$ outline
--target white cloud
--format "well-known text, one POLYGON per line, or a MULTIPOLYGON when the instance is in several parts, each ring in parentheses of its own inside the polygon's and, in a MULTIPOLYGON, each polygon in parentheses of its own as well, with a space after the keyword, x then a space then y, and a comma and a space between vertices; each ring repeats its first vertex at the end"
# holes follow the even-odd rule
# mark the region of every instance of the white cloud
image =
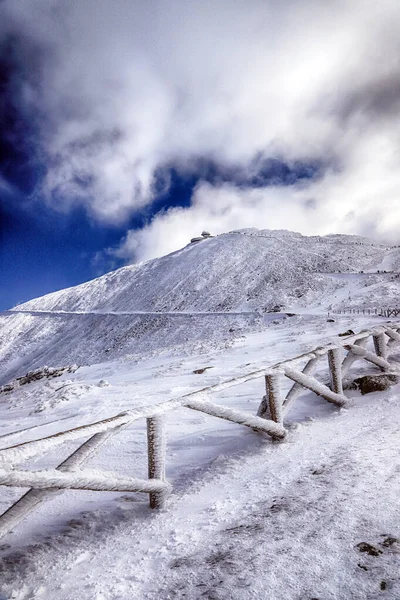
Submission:
POLYGON ((174 209, 161 214, 140 232, 129 233, 119 252, 144 259, 176 248, 205 227, 215 232, 246 226, 289 228, 306 233, 350 232, 371 234, 383 238, 397 239, 400 220, 397 195, 400 188, 399 149, 400 68, 398 64, 400 8, 397 0, 360 0, 323 2, 319 0, 250 0, 241 3, 230 0, 183 1, 129 0, 31 0, 30 4, 5 0, 1 6, 3 30, 21 31, 29 40, 49 48, 42 64, 40 90, 30 97, 29 111, 34 103, 41 116, 41 144, 50 164, 44 190, 48 200, 65 210, 78 201, 97 219, 111 223, 122 223, 132 211, 152 203, 155 169, 168 165, 190 169, 198 157, 211 159, 222 165, 247 167, 256 155, 279 157, 288 162, 318 160, 329 165, 322 179, 299 185, 246 190, 227 184, 199 184, 189 209, 174 209))

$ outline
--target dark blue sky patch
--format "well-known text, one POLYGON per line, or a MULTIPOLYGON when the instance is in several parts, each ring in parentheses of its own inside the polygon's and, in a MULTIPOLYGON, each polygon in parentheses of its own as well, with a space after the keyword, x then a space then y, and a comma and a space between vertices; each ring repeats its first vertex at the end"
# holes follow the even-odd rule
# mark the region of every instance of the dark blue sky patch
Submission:
MULTIPOLYGON (((0 202, 0 311, 16 304, 46 293, 81 283, 98 275, 98 266, 95 270, 91 261, 98 250, 112 245, 116 245, 124 233, 124 228, 101 227, 90 222, 85 212, 81 209, 77 209, 66 215, 55 212, 43 205, 37 206, 38 214, 28 211, 14 209, 12 212, 0 202)), ((121 265, 116 261, 116 267, 121 265)))
MULTIPOLYGON (((171 195, 173 196, 175 191, 191 187, 192 191, 199 181, 207 182, 215 186, 229 183, 243 189, 261 188, 271 186, 289 186, 304 181, 320 179, 325 172, 326 166, 323 161, 294 161, 290 163, 281 158, 266 158, 259 154, 247 165, 231 165, 221 164, 208 159, 198 159, 189 167, 181 168, 173 167, 166 172, 171 175, 171 195)), ((168 178, 164 174, 164 179, 168 178)))
POLYGON ((13 36, 6 36, 0 43, 0 176, 8 182, 22 194, 26 195, 32 193, 45 171, 37 156, 37 141, 38 137, 37 122, 31 112, 27 115, 26 104, 20 102, 23 87, 27 85, 35 85, 34 79, 39 70, 40 52, 20 39, 13 36))

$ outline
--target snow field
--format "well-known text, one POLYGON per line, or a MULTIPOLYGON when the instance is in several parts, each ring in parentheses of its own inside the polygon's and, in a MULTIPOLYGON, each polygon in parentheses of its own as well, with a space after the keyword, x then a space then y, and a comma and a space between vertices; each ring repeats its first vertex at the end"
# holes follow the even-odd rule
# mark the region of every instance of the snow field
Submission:
MULTIPOLYGON (((379 597, 381 581, 386 581, 386 597, 397 598, 400 592, 396 564, 397 541, 387 548, 381 545, 387 536, 398 537, 398 506, 395 499, 400 467, 395 449, 399 439, 398 386, 391 391, 355 399, 350 410, 341 411, 309 393, 298 399, 290 414, 291 430, 285 443, 273 443, 247 429, 184 408, 167 416, 168 455, 167 478, 175 486, 166 511, 156 514, 147 509, 145 496, 69 491, 43 506, 4 541, 0 571, 4 598, 104 599, 151 598, 371 598, 379 597), (360 553, 355 544, 366 541, 383 550, 377 558, 360 553)), ((31 383, 32 391, 17 389, 0 405, 3 417, 0 435, 8 435, 18 421, 22 430, 32 425, 36 429, 2 439, 23 441, 101 418, 147 403, 152 404, 249 372, 270 361, 270 365, 330 341, 332 335, 353 325, 355 320, 345 316, 330 324, 323 317, 303 316, 279 321, 238 341, 232 348, 195 356, 155 357, 137 364, 127 361, 93 365, 68 374, 68 381, 77 385, 81 395, 55 405, 45 400, 51 390, 45 382, 31 383), (35 412, 41 389, 43 410, 35 412), (192 371, 211 366, 199 375, 192 371)), ((144 422, 118 433, 89 464, 95 469, 116 470, 135 477, 147 477, 144 422)), ((263 382, 258 380, 213 395, 211 400, 255 414, 264 391, 263 382)), ((76 447, 70 444, 37 461, 37 467, 52 467, 76 447)), ((0 501, 3 509, 22 491, 2 488, 0 501)), ((355 331, 372 322, 360 317, 355 331)), ((364 361, 355 364, 368 369, 364 361)))
MULTIPOLYGON (((349 410, 340 409, 309 392, 298 398, 286 416, 288 434, 284 442, 275 442, 244 427, 183 408, 166 415, 167 451, 166 477, 174 487, 165 511, 149 511, 147 494, 114 492, 66 491, 42 506, 0 542, 0 600, 123 600, 206 599, 336 600, 400 598, 398 559, 399 555, 399 384, 386 392, 362 397, 353 391, 349 410), (360 550, 362 542, 371 545, 373 554, 360 550)), ((0 395, 0 448, 35 439, 143 406, 152 406, 285 360, 331 342, 334 336, 349 329, 357 331, 386 321, 362 315, 335 315, 334 310, 346 307, 384 307, 398 305, 400 251, 353 236, 306 237, 287 231, 242 230, 216 237, 147 263, 125 267, 85 284, 36 299, 0 315, 0 386, 37 367, 81 365, 76 372, 23 385, 0 395), (281 313, 263 312, 276 306, 284 306, 281 313), (335 322, 327 322, 328 310, 335 322)), ((89 471, 115 471, 127 478, 147 479, 146 424, 144 419, 118 431, 85 466, 89 471)), ((210 401, 255 415, 265 391, 263 378, 210 395, 210 401)), ((22 468, 53 469, 75 450, 80 441, 69 442, 24 464, 22 468)), ((25 490, 0 487, 0 510, 5 511, 25 490)), ((352 366, 352 373, 367 373, 375 368, 361 359, 352 366)), ((329 383, 327 361, 318 364, 318 380, 329 383)), ((284 394, 294 382, 283 378, 284 394)))

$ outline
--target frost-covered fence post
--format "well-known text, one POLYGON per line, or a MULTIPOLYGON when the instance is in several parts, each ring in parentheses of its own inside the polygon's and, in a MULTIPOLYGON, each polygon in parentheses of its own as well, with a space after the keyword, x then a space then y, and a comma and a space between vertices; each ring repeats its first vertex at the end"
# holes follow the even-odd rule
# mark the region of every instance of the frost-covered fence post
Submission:
POLYGON ((342 366, 342 347, 338 347, 328 350, 328 359, 330 374, 331 384, 331 388, 334 392, 343 396, 342 366))
MULTIPOLYGON (((374 335, 373 334, 373 339, 376 355, 386 360, 387 360, 388 352, 388 348, 387 346, 384 332, 381 332, 374 335)), ((386 371, 384 367, 380 367, 382 371, 386 371)))
POLYGON ((281 395, 280 386, 281 372, 276 370, 265 375, 266 394, 261 403, 257 415, 263 418, 267 418, 269 417, 274 421, 281 424, 283 423, 282 398, 281 395))
MULTIPOLYGON (((166 442, 164 427, 164 416, 154 416, 147 419, 148 460, 148 475, 149 479, 156 479, 165 481, 166 442)), ((152 492, 149 494, 150 504, 150 508, 155 509, 164 508, 167 494, 164 490, 160 492, 152 492)))

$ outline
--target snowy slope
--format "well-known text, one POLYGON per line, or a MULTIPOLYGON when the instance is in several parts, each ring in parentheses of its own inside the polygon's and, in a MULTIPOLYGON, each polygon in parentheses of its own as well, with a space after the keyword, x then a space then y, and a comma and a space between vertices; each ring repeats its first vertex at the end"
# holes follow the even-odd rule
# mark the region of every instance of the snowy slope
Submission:
MULTIPOLYGON (((328 274, 374 270, 384 262, 388 250, 383 246, 356 236, 305 237, 291 232, 243 230, 222 235, 193 244, 164 257, 141 264, 125 267, 87 283, 33 300, 16 307, 22 310, 61 311, 147 311, 224 311, 251 310, 255 308, 270 308, 278 304, 302 307, 324 304, 325 298, 319 299, 340 287, 340 283, 328 274)), ((391 263, 400 264, 400 249, 391 249, 391 263)))
POLYGON ((400 249, 386 247, 356 236, 307 237, 288 231, 260 231, 251 229, 228 233, 193 244, 167 256, 141 264, 125 267, 84 284, 33 300, 0 315, 0 385, 30 369, 45 365, 88 364, 121 358, 141 358, 157 353, 204 351, 213 347, 229 345, 235 339, 262 326, 264 311, 281 304, 287 312, 316 313, 343 307, 387 307, 398 303, 399 275, 395 270, 400 263, 400 249))
MULTIPOLYGON (((316 598, 327 600, 399 598, 400 515, 398 497, 400 467, 398 444, 400 438, 399 385, 387 392, 355 397, 349 410, 340 410, 309 393, 298 401, 289 415, 291 424, 288 438, 282 443, 273 442, 245 428, 184 409, 170 414, 167 421, 168 448, 167 479, 175 486, 166 511, 150 513, 143 494, 67 492, 44 505, 4 540, 0 550, 0 598, 19 600, 133 600, 185 599, 246 600, 269 598, 276 600, 300 600, 316 598), (377 549, 378 557, 361 552, 357 545, 365 542, 377 549)), ((332 324, 322 315, 303 315, 268 323, 261 331, 246 336, 227 349, 173 356, 156 356, 144 362, 116 361, 80 368, 55 380, 34 382, 3 395, 0 404, 0 440, 2 447, 49 434, 147 403, 151 405, 247 372, 314 348, 351 326, 360 330, 369 324, 366 317, 340 316, 332 324), (201 367, 211 367, 200 375, 193 372, 201 367)), ((90 463, 91 467, 146 477, 146 445, 144 421, 120 432, 90 463)), ((219 393, 213 400, 254 414, 264 390, 262 379, 219 393)), ((38 459, 37 467, 53 466, 75 448, 74 444, 38 459)), ((0 490, 0 509, 4 509, 22 492, 5 487, 0 490)), ((353 370, 368 368, 364 362, 353 370)))
POLYGON ((48 313, 36 315, 16 313, 0 316, 0 386, 17 375, 24 375, 28 370, 46 365, 57 366, 74 363, 85 365, 122 358, 131 361, 141 360, 152 355, 208 351, 213 348, 221 346, 229 346, 235 338, 257 327, 262 319, 256 315, 213 315, 209 316, 171 315, 112 315, 107 314, 55 315, 48 313))
MULTIPOLYGON (((167 478, 174 487, 166 511, 150 513, 145 495, 68 491, 45 504, 0 542, 0 600, 164 600, 171 599, 248 600, 268 597, 272 600, 357 600, 400 597, 398 559, 400 551, 399 472, 399 384, 386 392, 353 399, 349 410, 340 410, 308 392, 298 400, 288 415, 288 439, 279 444, 240 426, 183 408, 167 415, 167 478), (377 557, 361 552, 357 545, 367 542, 377 550, 377 557)), ((400 251, 351 236, 304 237, 290 232, 245 230, 201 241, 163 258, 115 271, 91 282, 28 302, 0 315, 0 384, 12 383, 0 392, 0 447, 5 447, 52 434, 141 406, 163 402, 306 352, 350 328, 357 330, 382 322, 381 317, 338 315, 327 321, 328 306, 398 306, 400 251), (21 382, 13 379, 36 367, 73 365, 59 377, 21 382), (280 303, 296 316, 262 312, 280 303)), ((145 420, 123 429, 91 459, 89 467, 147 478, 145 420)), ((255 414, 264 392, 263 378, 215 394, 214 402, 255 414)), ((77 447, 71 442, 29 463, 42 469, 56 466, 77 447)), ((0 513, 21 496, 22 490, 2 487, 0 491, 0 513)), ((354 372, 371 369, 366 363, 355 363, 354 372)))

